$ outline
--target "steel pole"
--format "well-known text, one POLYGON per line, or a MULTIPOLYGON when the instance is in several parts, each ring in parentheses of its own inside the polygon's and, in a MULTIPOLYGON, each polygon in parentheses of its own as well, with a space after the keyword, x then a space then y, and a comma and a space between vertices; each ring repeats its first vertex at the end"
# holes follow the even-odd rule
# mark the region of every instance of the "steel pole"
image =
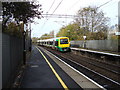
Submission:
POLYGON ((23 64, 26 65, 26 55, 25 42, 25 30, 23 33, 23 64))
POLYGON ((120 52, 120 0, 118 3, 118 33, 119 31, 118 38, 118 52, 120 52))

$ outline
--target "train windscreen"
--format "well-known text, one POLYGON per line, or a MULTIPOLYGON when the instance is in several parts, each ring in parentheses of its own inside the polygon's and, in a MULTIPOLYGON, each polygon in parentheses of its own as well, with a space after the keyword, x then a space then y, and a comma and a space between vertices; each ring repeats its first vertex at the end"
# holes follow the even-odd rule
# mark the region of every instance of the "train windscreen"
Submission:
POLYGON ((60 39, 60 44, 68 44, 68 39, 60 39))

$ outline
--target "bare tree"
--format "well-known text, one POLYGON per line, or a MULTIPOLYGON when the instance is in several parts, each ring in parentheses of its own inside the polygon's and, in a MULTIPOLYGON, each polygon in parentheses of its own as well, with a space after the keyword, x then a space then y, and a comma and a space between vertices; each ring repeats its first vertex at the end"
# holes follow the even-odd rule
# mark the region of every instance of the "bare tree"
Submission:
POLYGON ((76 18, 76 20, 79 24, 81 28, 82 26, 84 29, 89 31, 92 32, 104 31, 107 30, 108 26, 108 24, 109 18, 104 16, 104 14, 101 10, 100 12, 97 7, 92 7, 88 6, 90 7, 83 8, 79 10, 77 14, 77 15, 80 17, 76 18))

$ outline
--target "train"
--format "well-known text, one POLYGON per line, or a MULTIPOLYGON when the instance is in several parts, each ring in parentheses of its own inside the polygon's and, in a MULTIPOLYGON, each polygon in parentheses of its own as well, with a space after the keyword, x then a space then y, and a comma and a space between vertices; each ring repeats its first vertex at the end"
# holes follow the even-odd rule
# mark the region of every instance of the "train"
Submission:
POLYGON ((41 40, 37 40, 38 45, 43 46, 50 47, 59 51, 64 52, 70 52, 71 51, 70 46, 70 41, 68 37, 58 37, 54 38, 41 40))

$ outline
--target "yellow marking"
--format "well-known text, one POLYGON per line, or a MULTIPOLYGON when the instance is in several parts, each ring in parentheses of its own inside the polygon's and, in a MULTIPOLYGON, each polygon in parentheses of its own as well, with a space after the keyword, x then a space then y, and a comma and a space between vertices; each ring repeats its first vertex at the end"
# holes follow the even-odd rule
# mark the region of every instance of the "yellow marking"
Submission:
POLYGON ((65 90, 70 90, 68 88, 60 77, 55 70, 48 60, 41 51, 42 50, 38 49, 38 47, 36 47, 38 50, 42 55, 48 64, 49 66, 50 67, 57 78, 65 90))
POLYGON ((70 47, 70 44, 61 44, 58 46, 62 48, 66 47, 70 47))

